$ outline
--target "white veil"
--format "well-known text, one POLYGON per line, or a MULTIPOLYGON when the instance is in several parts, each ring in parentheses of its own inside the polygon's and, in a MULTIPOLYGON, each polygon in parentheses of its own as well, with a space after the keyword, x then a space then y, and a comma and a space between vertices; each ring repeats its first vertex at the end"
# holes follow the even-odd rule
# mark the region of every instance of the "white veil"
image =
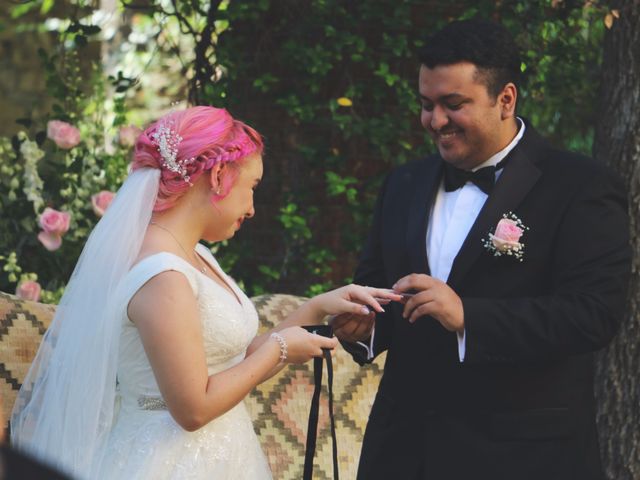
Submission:
POLYGON ((131 173, 118 192, 114 200, 89 237, 58 307, 50 327, 46 333, 17 398, 11 417, 11 440, 12 444, 78 478, 90 478, 92 465, 96 464, 114 417, 117 360, 122 307, 113 300, 119 284, 138 256, 157 196, 160 170, 144 168, 131 173))

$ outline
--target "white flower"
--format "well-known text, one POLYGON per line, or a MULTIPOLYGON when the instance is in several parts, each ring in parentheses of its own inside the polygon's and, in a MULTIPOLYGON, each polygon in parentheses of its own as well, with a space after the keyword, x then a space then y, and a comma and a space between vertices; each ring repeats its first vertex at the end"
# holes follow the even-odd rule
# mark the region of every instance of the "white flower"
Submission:
POLYGON ((36 142, 25 139, 20 146, 20 151, 25 161, 24 170, 24 184, 23 191, 27 197, 27 199, 33 203, 34 211, 38 212, 44 204, 41 193, 44 186, 43 182, 38 173, 37 166, 38 162, 43 158, 45 154, 38 146, 36 142))

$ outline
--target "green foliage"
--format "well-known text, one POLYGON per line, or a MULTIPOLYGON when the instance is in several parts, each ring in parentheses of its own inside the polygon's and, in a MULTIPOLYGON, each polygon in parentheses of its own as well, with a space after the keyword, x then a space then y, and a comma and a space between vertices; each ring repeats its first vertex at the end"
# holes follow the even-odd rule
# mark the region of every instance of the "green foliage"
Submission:
MULTIPOLYGON (((99 61, 86 61, 89 39, 100 32, 100 27, 73 18, 58 31, 58 45, 51 51, 39 51, 47 92, 54 101, 50 113, 42 118, 22 118, 17 120, 25 129, 12 138, 0 138, 0 209, 6 213, 0 219, 0 290, 13 292, 20 281, 37 279, 43 286, 41 301, 58 302, 86 239, 98 219, 92 208, 91 196, 102 190, 115 191, 126 175, 129 149, 113 143, 113 129, 122 123, 123 117, 118 115, 118 108, 122 109, 122 102, 115 96, 116 113, 109 110, 106 94, 106 79, 99 61), (40 230, 38 219, 46 207, 71 214, 70 228, 63 236, 62 246, 54 251, 47 251, 37 238, 40 230), (80 131, 81 142, 72 148, 59 148, 46 134, 48 120, 60 120, 70 123, 80 131), (107 122, 107 117, 116 118, 111 122, 107 122)), ((43 1, 20 5, 12 11, 14 18, 20 18, 36 5, 45 13, 51 8, 53 2, 43 1)))
POLYGON ((220 251, 220 255, 256 251, 257 262, 236 264, 235 276, 254 279, 248 284, 255 292, 282 288, 309 295, 329 285, 343 282, 351 273, 365 238, 374 199, 385 174, 394 166, 422 156, 434 149, 419 124, 419 106, 416 92, 418 64, 415 55, 428 34, 453 19, 480 16, 501 20, 514 34, 522 48, 527 82, 520 91, 519 111, 556 144, 589 153, 593 136, 593 118, 603 32, 604 7, 596 2, 528 1, 457 1, 442 7, 414 0, 351 2, 335 0, 285 0, 277 2, 231 2, 223 15, 231 27, 220 35, 216 49, 216 61, 226 74, 208 89, 203 103, 226 106, 235 115, 256 127, 267 138, 266 176, 272 175, 269 190, 257 198, 272 201, 259 213, 281 221, 279 242, 264 242, 252 235, 242 236, 220 251), (323 251, 332 252, 333 259, 317 254, 323 251), (326 268, 317 268, 321 257, 326 268))
MULTIPOLYGON (((135 41, 124 43, 115 68, 106 72, 98 61, 86 63, 87 54, 101 27, 92 23, 90 2, 74 1, 70 17, 59 24, 57 48, 40 54, 49 93, 55 102, 47 118, 21 118, 24 133, 13 139, 0 139, 0 209, 9 213, 0 219, 0 290, 11 290, 20 279, 36 278, 44 285, 43 299, 54 302, 59 296, 88 233, 97 219, 90 207, 90 196, 101 189, 115 190, 125 176, 128 150, 113 143, 114 129, 134 119, 145 121, 158 116, 168 105, 162 98, 183 100, 187 93, 192 102, 227 107, 237 117, 257 128, 266 137, 265 182, 256 195, 258 217, 246 225, 236 239, 213 246, 223 267, 231 271, 252 294, 280 291, 313 295, 349 279, 369 226, 373 203, 385 174, 394 166, 423 156, 434 149, 419 123, 416 53, 428 35, 452 19, 480 16, 501 20, 514 34, 523 51, 523 69, 528 81, 519 91, 519 112, 556 143, 588 153, 591 148, 606 6, 598 2, 558 0, 425 2, 416 0, 346 2, 342 0, 286 0, 165 2, 152 1, 137 10, 138 1, 122 0, 124 18, 135 18, 135 41), (61 249, 48 253, 37 240, 37 216, 46 205, 72 213, 72 224, 61 249), (81 128, 82 144, 65 152, 46 139, 44 129, 47 119, 66 120, 81 128), (40 189, 34 171, 43 182, 40 189)), ((44 0, 15 5, 11 14, 17 22, 52 11, 54 0, 44 0)))
POLYGON ((570 2, 512 2, 513 15, 505 16, 503 20, 512 30, 523 50, 525 73, 527 81, 520 100, 522 114, 529 118, 546 136, 559 145, 588 154, 591 152, 597 90, 599 84, 603 34, 605 29, 603 21, 606 11, 605 7, 593 2, 575 5, 572 9, 570 2))

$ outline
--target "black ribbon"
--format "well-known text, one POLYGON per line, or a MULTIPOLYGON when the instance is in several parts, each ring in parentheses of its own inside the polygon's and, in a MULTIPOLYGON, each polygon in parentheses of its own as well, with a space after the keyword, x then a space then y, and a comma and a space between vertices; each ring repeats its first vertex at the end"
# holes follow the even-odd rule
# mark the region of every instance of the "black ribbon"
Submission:
POLYGON ((325 360, 327 364, 328 382, 328 389, 329 399, 328 403, 332 441, 333 466, 334 480, 339 480, 337 445, 333 407, 333 372, 331 351, 323 348, 323 357, 318 357, 314 358, 314 380, 315 386, 311 404, 308 424, 304 466, 303 473, 303 480, 312 480, 313 472, 313 460, 315 456, 320 397, 322 381, 323 364, 325 360))

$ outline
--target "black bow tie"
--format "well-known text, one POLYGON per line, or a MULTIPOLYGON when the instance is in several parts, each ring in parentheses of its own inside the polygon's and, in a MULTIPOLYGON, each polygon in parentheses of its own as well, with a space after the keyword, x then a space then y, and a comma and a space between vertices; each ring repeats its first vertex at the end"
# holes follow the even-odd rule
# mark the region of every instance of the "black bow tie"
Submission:
POLYGON ((469 171, 457 168, 447 163, 444 166, 444 186, 446 192, 451 192, 463 187, 468 182, 472 182, 488 196, 491 192, 495 183, 495 172, 503 168, 506 162, 506 158, 494 166, 484 167, 475 171, 469 171))

